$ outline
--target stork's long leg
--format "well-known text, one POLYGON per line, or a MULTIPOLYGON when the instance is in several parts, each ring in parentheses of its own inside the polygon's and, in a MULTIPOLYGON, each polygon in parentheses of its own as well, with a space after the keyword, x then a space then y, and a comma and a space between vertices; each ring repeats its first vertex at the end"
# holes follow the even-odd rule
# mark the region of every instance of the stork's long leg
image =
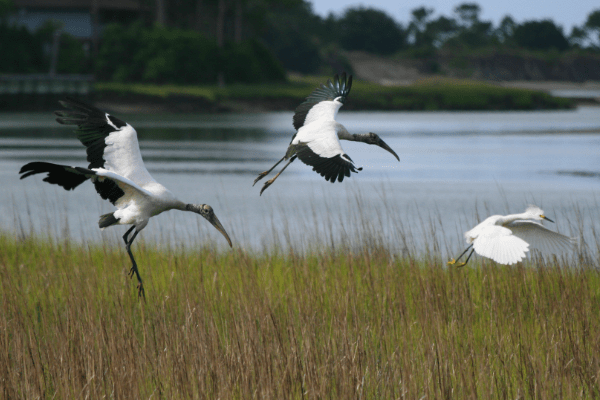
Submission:
POLYGON ((466 248, 456 259, 450 259, 452 260, 448 262, 448 265, 454 265, 458 268, 465 266, 468 262, 472 255, 474 251, 474 249, 472 249, 465 262, 456 264, 456 263, 467 251, 473 247, 473 244, 472 244, 466 248))
POLYGON ((287 156, 284 156, 272 167, 267 171, 265 171, 259 174, 257 178, 255 180, 253 184, 253 186, 260 180, 270 173, 273 169, 283 161, 286 157, 287 156))
POLYGON ((291 157, 287 164, 283 167, 279 173, 272 178, 266 182, 261 190, 260 195, 270 186, 285 169, 297 158, 297 155, 293 155, 295 156, 291 157))
POLYGON ((145 294, 141 277, 138 270, 135 260, 131 251, 131 245, 139 232, 139 231, 135 230, 135 231, 130 239, 128 239, 129 234, 136 228, 133 226, 124 234, 123 238, 126 244, 126 248, 132 263, 132 268, 130 269, 129 276, 133 277, 134 272, 138 280, 138 296, 145 298, 145 294))

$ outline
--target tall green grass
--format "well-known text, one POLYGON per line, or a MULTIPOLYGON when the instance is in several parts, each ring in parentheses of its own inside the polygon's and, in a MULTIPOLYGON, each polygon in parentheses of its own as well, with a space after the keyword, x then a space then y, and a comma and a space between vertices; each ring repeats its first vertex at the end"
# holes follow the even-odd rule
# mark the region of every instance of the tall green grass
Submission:
POLYGON ((446 268, 441 256, 398 256, 374 241, 358 247, 335 249, 326 244, 301 254, 288 250, 245 251, 238 248, 224 251, 209 247, 169 246, 159 249, 140 240, 133 248, 146 286, 147 302, 138 300, 134 281, 126 277, 131 263, 121 246, 73 243, 67 239, 0 233, 0 398, 300 398, 595 398, 600 397, 600 276, 597 269, 554 262, 533 261, 510 268, 479 258, 463 269, 446 268))

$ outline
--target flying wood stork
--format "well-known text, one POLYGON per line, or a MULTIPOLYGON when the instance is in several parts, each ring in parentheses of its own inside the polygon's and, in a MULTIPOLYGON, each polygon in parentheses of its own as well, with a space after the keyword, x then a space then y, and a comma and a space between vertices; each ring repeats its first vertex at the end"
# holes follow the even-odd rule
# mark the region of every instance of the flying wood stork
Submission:
POLYGON ((100 216, 99 227, 103 229, 115 225, 132 225, 123 237, 132 265, 129 275, 135 274, 138 280, 138 296, 145 296, 141 277, 131 250, 131 245, 138 234, 148 223, 150 218, 170 209, 193 212, 201 215, 223 234, 231 247, 231 240, 210 206, 205 204, 187 204, 177 199, 169 190, 152 178, 144 165, 139 148, 136 130, 131 125, 94 107, 69 97, 68 100, 59 102, 68 110, 56 111, 57 121, 62 124, 79 126, 75 133, 87 150, 88 168, 76 167, 43 162, 30 162, 20 169, 21 179, 40 173, 48 174, 43 180, 48 183, 60 185, 66 190, 72 190, 88 179, 92 181, 98 194, 115 205, 117 211, 100 216))
POLYGON ((261 190, 260 194, 275 181, 291 162, 298 158, 330 182, 343 181, 344 176, 349 177, 351 172, 357 173, 363 168, 356 168, 352 160, 342 149, 339 139, 362 142, 379 146, 393 154, 400 161, 398 156, 376 133, 358 134, 352 134, 341 124, 335 121, 338 110, 345 102, 352 86, 352 75, 346 81, 346 74, 342 73, 341 78, 336 74, 333 81, 329 80, 311 93, 307 99, 296 108, 292 123, 297 131, 294 135, 284 157, 277 162, 270 170, 260 173, 255 180, 253 186, 272 171, 275 167, 285 160, 289 160, 287 164, 271 179, 266 182, 261 190))
POLYGON ((507 215, 495 215, 489 217, 464 234, 466 240, 469 245, 465 250, 456 260, 452 259, 447 264, 459 267, 466 265, 474 252, 485 257, 490 258, 498 263, 510 265, 515 264, 525 257, 530 245, 541 250, 548 250, 552 252, 567 250, 576 242, 576 238, 571 238, 545 228, 541 223, 542 220, 554 222, 545 216, 543 211, 537 206, 530 205, 524 213, 507 215), (471 252, 464 263, 456 263, 470 248, 471 252))

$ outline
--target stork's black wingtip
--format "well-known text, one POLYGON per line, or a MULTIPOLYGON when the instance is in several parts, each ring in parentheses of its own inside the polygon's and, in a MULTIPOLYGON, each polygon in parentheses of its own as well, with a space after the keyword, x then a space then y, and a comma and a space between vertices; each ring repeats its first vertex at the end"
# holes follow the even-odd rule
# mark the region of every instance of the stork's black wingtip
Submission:
POLYGON ((361 167, 357 168, 358 171, 362 171, 363 169, 363 167, 361 167))

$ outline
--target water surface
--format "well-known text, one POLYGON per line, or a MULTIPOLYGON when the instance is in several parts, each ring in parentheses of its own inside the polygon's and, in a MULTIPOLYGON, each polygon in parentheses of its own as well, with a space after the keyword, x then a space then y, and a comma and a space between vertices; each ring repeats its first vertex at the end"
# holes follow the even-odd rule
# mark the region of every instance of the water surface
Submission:
MULTIPOLYGON (((522 212, 529 202, 540 206, 558 223, 552 228, 567 233, 589 232, 596 222, 600 179, 600 107, 582 107, 573 111, 497 112, 340 112, 338 119, 353 133, 376 132, 399 154, 401 162, 382 149, 360 143, 342 142, 344 149, 363 171, 340 183, 331 184, 298 161, 294 162, 263 195, 259 196, 261 184, 251 187, 254 178, 282 157, 293 133, 292 113, 189 115, 117 115, 137 128, 143 158, 149 171, 183 201, 211 204, 237 246, 256 249, 273 246, 305 248, 315 243, 356 243, 377 235, 387 245, 399 250, 424 252, 436 245, 453 253, 463 247, 462 232, 489 214, 522 212), (437 238, 439 243, 434 246, 429 237, 437 238)), ((72 128, 58 125, 50 112, 49 113, 3 114, 0 118, 0 223, 3 228, 23 232, 34 230, 86 240, 116 242, 125 231, 124 227, 110 228, 101 233, 97 227, 98 216, 113 209, 111 204, 99 198, 90 183, 85 183, 72 193, 43 182, 41 175, 20 181, 17 172, 28 161, 41 161, 86 166, 85 151, 72 132, 72 128)), ((173 211, 154 218, 140 236, 149 243, 214 243, 224 247, 225 241, 209 224, 194 215, 173 211)))

